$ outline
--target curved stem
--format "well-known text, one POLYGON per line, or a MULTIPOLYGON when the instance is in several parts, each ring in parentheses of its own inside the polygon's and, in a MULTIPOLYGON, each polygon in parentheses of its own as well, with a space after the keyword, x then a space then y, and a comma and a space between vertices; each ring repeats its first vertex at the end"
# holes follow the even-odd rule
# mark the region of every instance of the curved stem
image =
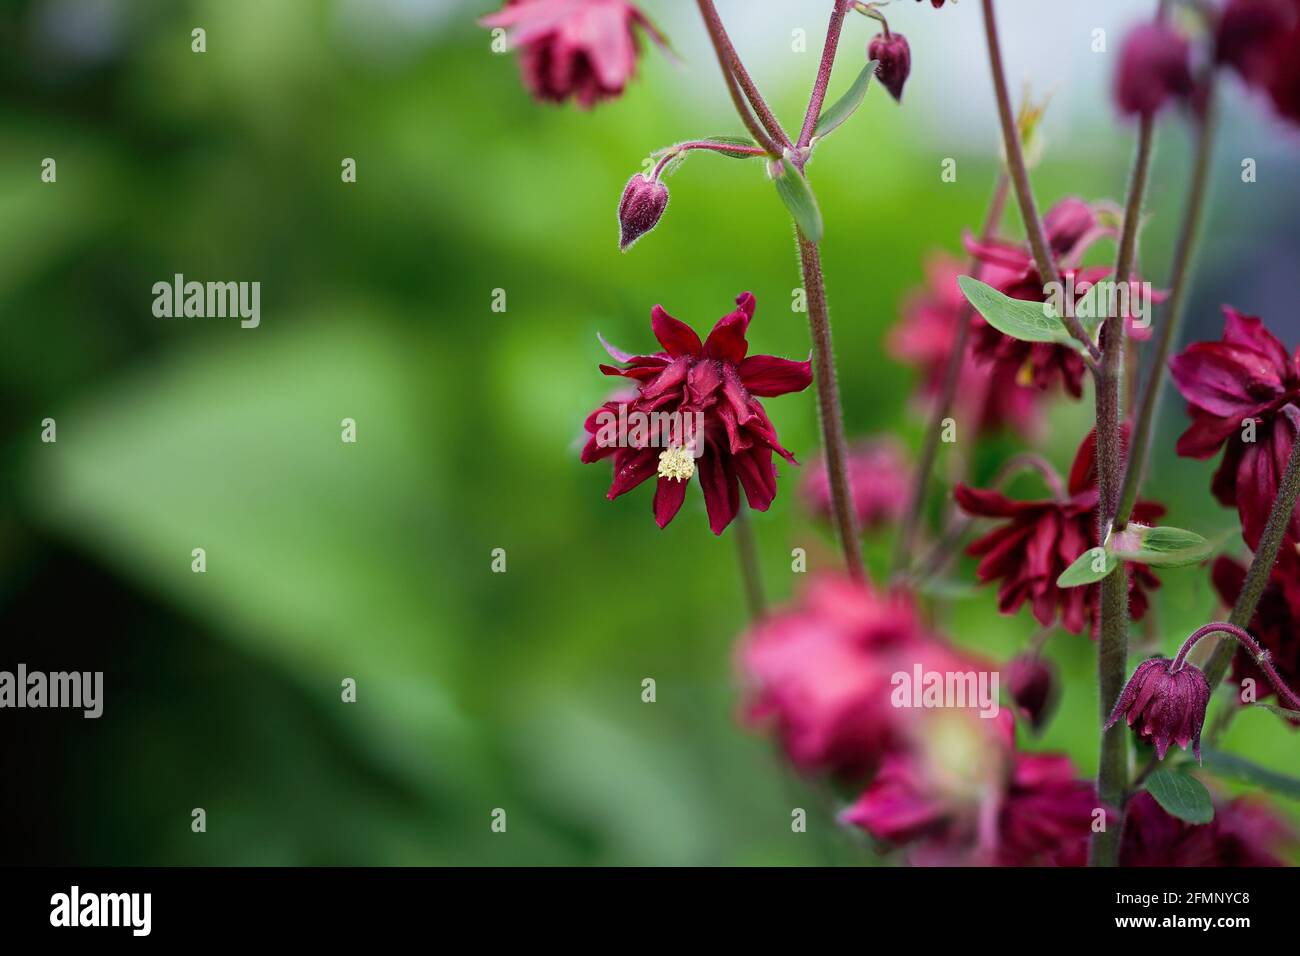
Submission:
POLYGON ((653 169, 650 177, 653 181, 658 179, 666 165, 683 152, 695 150, 703 150, 724 153, 739 153, 755 157, 767 155, 766 150, 760 147, 753 147, 740 144, 722 143, 706 140, 700 140, 680 143, 668 148, 653 169))
POLYGON ((780 156, 783 148, 791 146, 790 140, 770 110, 744 66, 723 25, 712 0, 696 0, 738 112, 755 139, 773 156, 780 156), (745 104, 746 98, 757 117, 757 122, 745 104))
POLYGON ((1202 626, 1192 633, 1183 644, 1170 667, 1171 672, 1176 672, 1185 666, 1187 655, 1199 640, 1210 633, 1221 632, 1228 633, 1250 653, 1255 663, 1264 673, 1277 692, 1278 698, 1290 709, 1300 709, 1300 698, 1285 682, 1272 663, 1269 652, 1260 645, 1245 629, 1231 623, 1213 622, 1202 626))
POLYGON ((834 6, 832 11, 818 71, 797 144, 799 148, 807 147, 813 137, 825 98, 844 21, 851 0, 834 0, 834 6))
POLYGON ((847 446, 835 370, 828 309, 818 247, 803 234, 802 230, 797 230, 803 280, 807 297, 810 331, 813 344, 815 377, 819 403, 819 416, 825 452, 832 503, 832 510, 848 573, 856 581, 866 580, 856 518, 847 478, 847 446))
MULTIPOLYGON (((949 355, 939 398, 923 440, 923 444, 908 503, 895 545, 892 562, 892 573, 898 574, 908 563, 924 507, 929 484, 936 460, 943 423, 951 414, 965 361, 972 310, 968 302, 963 302, 956 314, 956 327, 951 351, 949 355)), ((980 241, 985 244, 996 232, 1004 212, 1009 185, 1006 173, 1000 172, 981 233, 980 241)), ((973 258, 969 269, 977 280, 983 273, 983 261, 973 258)))
POLYGON ((1206 201, 1216 126, 1216 98, 1215 85, 1211 74, 1205 81, 1206 91, 1204 111, 1199 124, 1193 169, 1176 244, 1171 277, 1171 292, 1164 311, 1165 317, 1156 333, 1155 350, 1142 387, 1134 420, 1128 467, 1124 479, 1116 521, 1117 527, 1123 527, 1131 518, 1150 451, 1154 423, 1157 417, 1167 360, 1182 320, 1194 256, 1206 201))
MULTIPOLYGON (((1288 403, 1282 410, 1295 431, 1291 454, 1255 553, 1229 618, 1229 623, 1237 628, 1244 629, 1250 625, 1259 601, 1267 585, 1288 525, 1300 493, 1300 410, 1288 403)), ((1223 641, 1215 650, 1205 669, 1205 674, 1212 691, 1221 683, 1229 668, 1235 649, 1231 642, 1223 641)))
MULTIPOLYGON (((1061 277, 1051 252, 1030 184, 1019 134, 1012 111, 1004 70, 992 0, 983 0, 985 31, 1008 171, 1015 189, 1030 247, 1040 276, 1045 283, 1061 284, 1061 277)), ((1068 314, 1062 318, 1070 332, 1087 350, 1092 359, 1097 360, 1101 354, 1072 310, 1066 310, 1068 314)))

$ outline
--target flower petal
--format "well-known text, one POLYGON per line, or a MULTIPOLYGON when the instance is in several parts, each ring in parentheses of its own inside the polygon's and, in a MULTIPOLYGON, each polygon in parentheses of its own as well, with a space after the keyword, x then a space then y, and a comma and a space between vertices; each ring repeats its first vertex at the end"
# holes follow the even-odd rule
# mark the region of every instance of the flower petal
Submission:
POLYGON ((653 504, 656 523, 662 529, 674 518, 683 503, 689 481, 671 478, 659 477, 653 504))
POLYGON ((738 368, 742 382, 751 394, 762 397, 771 397, 804 390, 812 383, 811 361, 795 361, 767 355, 758 355, 745 358, 738 368))
POLYGON ((690 326, 671 316, 658 304, 652 308, 651 318, 652 332, 670 357, 698 356, 702 348, 697 334, 690 326))

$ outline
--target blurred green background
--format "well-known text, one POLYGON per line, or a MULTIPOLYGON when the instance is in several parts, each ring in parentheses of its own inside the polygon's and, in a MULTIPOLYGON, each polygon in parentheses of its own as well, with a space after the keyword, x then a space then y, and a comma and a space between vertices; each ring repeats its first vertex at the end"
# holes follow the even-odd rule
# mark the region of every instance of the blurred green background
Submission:
MULTIPOLYGON (((629 351, 649 351, 653 303, 705 330, 743 289, 757 294, 752 349, 797 357, 808 352, 806 317, 790 310, 799 277, 789 220, 759 165, 697 154, 669 182, 673 198, 662 225, 624 257, 617 250, 616 200, 649 152, 680 139, 740 131, 690 5, 648 0, 645 7, 672 36, 682 67, 650 48, 626 97, 591 112, 534 106, 476 21, 489 1, 10 0, 0 10, 0 617, 5 666, 106 670, 105 717, 93 722, 68 713, 2 713, 5 860, 129 864, 780 864, 872 862, 864 845, 831 822, 822 793, 785 770, 770 740, 741 728, 732 653, 745 615, 730 536, 711 536, 697 490, 665 532, 652 523, 649 488, 607 503, 608 468, 577 463, 581 419, 609 393, 597 331, 629 351), (243 331, 233 319, 155 319, 151 286, 178 273, 192 279, 261 281, 261 328, 243 331), (790 833, 790 807, 810 808, 809 834, 790 833), (508 811, 508 834, 489 831, 494 807, 508 811), (193 807, 207 810, 207 834, 190 833, 193 807), (57 184, 39 181, 44 157, 57 159, 57 184), (339 441, 342 418, 357 421, 357 444, 339 441), (57 419, 58 443, 38 440, 46 416, 57 419), (190 52, 193 27, 207 30, 207 53, 190 52), (357 680, 357 703, 340 702, 340 681, 357 680), (356 158, 357 183, 339 181, 343 158, 356 158), (657 703, 641 703, 642 678, 657 680, 657 703), (190 572, 194 547, 207 549, 207 573, 190 572), (506 549, 508 573, 490 573, 494 548, 506 549)), ((994 118, 974 2, 938 11, 908 2, 890 16, 912 42, 914 76, 902 109, 877 88, 809 168, 827 220, 824 258, 849 432, 896 434, 915 447, 922 426, 909 402, 914 373, 888 359, 883 343, 927 256, 979 224, 996 167, 994 118), (942 158, 958 159, 957 182, 939 181, 942 158)), ((1217 338, 1220 300, 1262 314, 1292 346, 1300 333, 1293 305, 1300 181, 1293 150, 1254 102, 1231 90, 1210 218, 1186 335, 1217 338), (1242 156, 1259 158, 1260 183, 1240 183, 1242 156)), ((1141 12, 1134 3, 1036 4, 1004 3, 1011 74, 1056 89, 1037 186, 1041 199, 1121 197, 1133 137, 1113 119, 1106 92, 1111 60, 1087 49, 1094 26, 1118 36, 1141 12)), ((816 66, 824 3, 719 4, 778 112, 794 123, 816 66), (795 29, 807 29, 809 52, 791 50, 795 29)), ((1147 490, 1170 506, 1169 522, 1215 536, 1235 526, 1207 492, 1213 465, 1172 458, 1182 404, 1169 399, 1147 490)), ((797 507, 794 470, 782 466, 781 494, 755 522, 770 597, 797 594, 790 548, 807 547, 813 567, 835 567, 830 539, 797 507)), ((1084 775, 1094 771, 1096 720, 1092 643, 1063 634, 1048 645, 1068 684, 1059 715, 1034 747, 1068 750, 1084 775)), ((1175 116, 1163 123, 1142 260, 1149 277, 1164 282, 1188 164, 1188 131, 1175 116)), ((1033 629, 1029 616, 998 617, 992 591, 961 589, 934 612, 953 639, 998 660, 1018 652, 1033 629)), ((1205 570, 1165 572, 1148 649, 1172 652, 1188 630, 1218 612, 1205 570)), ((1300 739, 1267 712, 1237 720, 1228 744, 1277 770, 1295 769, 1300 739)), ((812 392, 766 402, 785 445, 810 462, 818 445, 812 392)), ((1054 405, 1041 449, 1064 470, 1092 416, 1089 402, 1054 405)), ((831 96, 856 76, 872 27, 859 19, 847 28, 831 96)), ((1009 438, 958 450, 984 478, 1018 445, 1009 438)), ((867 544, 878 573, 888 552, 888 536, 867 544)))

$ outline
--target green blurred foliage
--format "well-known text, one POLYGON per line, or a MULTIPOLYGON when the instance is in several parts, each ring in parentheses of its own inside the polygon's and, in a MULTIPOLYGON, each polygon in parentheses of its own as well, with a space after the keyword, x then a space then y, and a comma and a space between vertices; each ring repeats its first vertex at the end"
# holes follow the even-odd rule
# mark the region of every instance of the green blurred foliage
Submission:
MULTIPOLYGON (((732 652, 744 615, 731 537, 713 538, 696 491, 667 531, 653 526, 648 490, 607 503, 608 469, 577 464, 581 418, 609 393, 596 332, 631 351, 649 350, 652 303, 706 329, 744 288, 757 294, 753 350, 802 357, 808 350, 806 321, 789 306, 799 278, 790 224, 760 165, 697 154, 670 180, 672 202, 661 226, 623 257, 613 210, 624 182, 651 150, 689 136, 738 131, 711 63, 691 64, 712 128, 685 128, 667 61, 651 52, 627 97, 591 113, 534 106, 464 6, 408 35, 395 26, 379 52, 356 39, 336 3, 208 2, 122 4, 108 54, 62 63, 33 27, 47 5, 27 2, 9 8, 0 181, 4 504, 0 508, 0 576, 10 600, 52 548, 84 554, 138 604, 119 665, 133 675, 128 696, 109 687, 105 729, 51 775, 55 805, 81 808, 87 786, 103 799, 66 822, 85 859, 121 863, 874 863, 863 842, 834 828, 824 794, 786 771, 769 741, 741 727, 732 652), (150 287, 173 276, 262 281, 262 327, 245 332, 233 320, 155 320, 150 287), (790 806, 810 808, 810 838, 790 834, 790 806), (58 419, 58 445, 39 444, 35 422, 58 419), (190 807, 208 809, 209 834, 190 836, 190 807), (58 185, 38 182, 43 156, 58 157, 58 185), (191 25, 206 26, 208 53, 189 52, 191 25), (494 807, 509 812, 508 838, 489 832, 494 807), (508 574, 489 573, 492 548, 507 549, 508 574), (358 680, 358 703, 339 702, 341 678, 358 680), (357 419, 358 444, 338 441, 342 418, 357 419), (342 157, 357 158, 358 183, 340 183, 342 157), (208 573, 190 573, 190 550, 207 548, 208 573), (658 703, 639 700, 645 676, 658 681, 658 703), (507 311, 490 311, 493 289, 506 289, 507 311)), ((995 172, 993 141, 959 159, 958 182, 939 184, 938 155, 876 86, 859 113, 820 150, 809 171, 827 220, 824 256, 849 433, 893 432, 915 445, 923 423, 909 402, 913 373, 887 358, 884 339, 933 250, 960 251, 960 233, 980 222, 995 172)), ((1069 751, 1084 775, 1094 770, 1097 714, 1091 642, 1063 634, 1048 644, 1068 683, 1060 714, 1034 746, 1069 751)), ((755 521, 768 589, 776 601, 798 593, 789 550, 806 546, 816 567, 834 567, 832 543, 798 508, 786 466, 777 503, 755 521)), ((1101 163, 1051 143, 1035 182, 1042 197, 1119 195, 1130 146, 1099 106, 1096 130, 1114 146, 1101 163)), ((1210 465, 1172 459, 1173 415, 1167 416, 1151 475, 1176 524, 1228 535, 1234 523, 1208 496, 1210 465)), ((998 660, 1018 652, 1033 629, 1029 616, 999 617, 990 591, 965 589, 933 613, 957 642, 998 660)), ((1166 572, 1144 651, 1170 651, 1217 607, 1203 569, 1166 572)), ((1170 148, 1156 169, 1146 261, 1163 273, 1186 159, 1170 148)), ((1296 737, 1269 714, 1250 713, 1235 723, 1229 743, 1275 769, 1295 765, 1296 737)), ((784 443, 808 462, 818 447, 812 394, 768 401, 784 443)), ((1042 450, 1064 469, 1091 420, 1088 403, 1054 405, 1042 450)), ((1007 438, 960 450, 978 481, 1018 446, 1007 438)), ((832 95, 854 76, 858 43, 846 45, 832 95)), ((773 92, 779 109, 794 111, 807 77, 773 92)), ((867 542, 873 570, 883 572, 889 541, 867 542)))

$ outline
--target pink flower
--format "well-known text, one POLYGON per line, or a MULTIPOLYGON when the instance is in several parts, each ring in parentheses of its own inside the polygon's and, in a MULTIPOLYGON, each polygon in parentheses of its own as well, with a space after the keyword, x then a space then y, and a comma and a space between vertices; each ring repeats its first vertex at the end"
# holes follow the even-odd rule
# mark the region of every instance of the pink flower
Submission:
MULTIPOLYGON (((932 405, 940 395, 960 318, 966 315, 975 328, 988 327, 982 318, 972 313, 958 286, 956 278, 968 270, 952 257, 940 256, 927 263, 927 286, 910 293, 904 305, 902 321, 893 329, 889 341, 890 352, 898 359, 920 367, 921 377, 919 397, 923 405, 932 405)), ((968 421, 979 436, 1008 427, 1025 436, 1037 430, 1040 392, 1017 381, 1019 369, 1007 364, 988 364, 975 358, 968 340, 956 393, 956 413, 961 421, 968 421)))
POLYGON ((1190 46, 1187 40, 1164 23, 1148 23, 1137 27, 1126 37, 1120 52, 1120 62, 1115 85, 1115 100, 1121 112, 1132 115, 1155 115, 1170 99, 1189 96, 1193 87, 1190 65, 1190 46))
MULTIPOLYGON (((861 442, 851 449, 847 465, 850 492, 860 529, 867 530, 898 520, 907 504, 910 492, 910 471, 901 448, 890 439, 861 442)), ((819 517, 829 520, 832 514, 829 478, 824 460, 819 460, 805 475, 800 491, 810 510, 819 517)))
POLYGON ((561 102, 574 97, 584 109, 621 94, 635 70, 639 50, 635 27, 642 27, 659 41, 658 35, 644 14, 628 0, 507 0, 505 8, 480 20, 483 27, 508 29, 510 45, 520 51, 519 61, 525 84, 537 100, 561 102))
POLYGON ((1273 867, 1286 865, 1277 854, 1280 849, 1295 845, 1297 834, 1262 801, 1247 797, 1216 804, 1214 819, 1209 824, 1195 825, 1180 820, 1164 811, 1148 792, 1142 790, 1129 801, 1119 860, 1121 866, 1156 867, 1273 867))
POLYGON ((773 727, 792 763, 804 771, 825 771, 849 777, 871 772, 885 754, 907 744, 909 727, 919 711, 892 706, 893 675, 902 671, 911 674, 918 661, 933 670, 968 670, 973 664, 921 630, 910 601, 901 594, 881 595, 868 586, 837 578, 815 578, 797 605, 772 614, 755 626, 738 649, 738 667, 748 688, 745 718, 749 724, 773 727))
POLYGON ((593 412, 583 425, 590 436, 580 456, 584 463, 613 457, 614 478, 607 496, 611 501, 658 474, 654 508, 657 525, 664 528, 681 508, 689 479, 698 472, 712 531, 720 535, 735 516, 739 506, 739 487, 743 487, 750 507, 765 512, 777 493, 773 452, 797 465, 793 455, 782 447, 759 399, 801 391, 811 383, 811 364, 763 355, 748 356, 747 328, 755 310, 755 297, 746 291, 737 298, 737 309, 719 319, 703 344, 694 330, 656 305, 651 312, 651 327, 663 350, 649 355, 631 355, 606 344, 606 350, 625 367, 600 365, 602 373, 638 381, 639 397, 631 403, 607 402, 593 412))
POLYGON ((638 173, 632 176, 625 187, 618 208, 620 230, 619 249, 624 252, 643 235, 655 227, 666 209, 669 199, 669 193, 665 184, 638 173))
MULTIPOLYGON (((1001 580, 998 594, 1000 611, 1012 615, 1028 600, 1039 623, 1048 627, 1059 617, 1063 627, 1075 634, 1095 624, 1099 585, 1058 588, 1057 577, 1086 550, 1097 545, 1096 530, 1098 496, 1095 471, 1095 436, 1090 432, 1078 450, 1064 495, 1056 498, 1016 502, 997 491, 972 488, 964 484, 957 485, 954 495, 959 506, 972 516, 1007 519, 968 547, 966 553, 981 557, 976 574, 982 582, 1001 580)), ((1144 615, 1148 604, 1146 590, 1160 585, 1150 568, 1140 564, 1128 564, 1131 612, 1135 621, 1144 615)), ((1147 524, 1165 512, 1163 506, 1142 500, 1134 507, 1134 521, 1147 524)))
MULTIPOLYGON (((1300 559, 1292 548, 1283 548, 1247 629, 1268 652, 1273 666, 1290 687, 1300 686, 1300 559)), ((1245 580, 1246 568, 1231 558, 1222 555, 1213 563, 1211 575, 1214 586, 1225 604, 1232 607, 1245 580)), ((1271 682, 1247 652, 1239 648, 1233 659, 1232 680, 1239 684, 1248 678, 1254 680, 1258 700, 1277 694, 1271 682)))
POLYGON ((1123 718, 1130 727, 1138 723, 1138 737, 1149 740, 1154 745, 1158 759, 1163 760, 1172 742, 1185 750, 1191 743, 1196 759, 1200 760, 1200 738, 1210 694, 1210 689, 1204 673, 1194 665, 1184 662, 1177 670, 1173 669, 1174 660, 1154 656, 1142 662, 1124 687, 1105 726, 1107 730, 1123 718))
MULTIPOLYGON (((1178 455, 1205 460, 1225 446, 1225 455, 1212 481, 1212 491, 1220 503, 1238 508, 1245 541, 1253 550, 1258 544, 1292 449, 1293 429, 1280 410, 1288 403, 1300 401, 1300 355, 1291 356, 1259 319, 1224 306, 1225 329, 1222 341, 1194 343, 1168 363, 1175 383, 1185 400, 1192 423, 1179 439, 1176 448, 1178 455)), ((1294 541, 1300 541, 1300 514, 1292 516, 1287 535, 1294 541)))

